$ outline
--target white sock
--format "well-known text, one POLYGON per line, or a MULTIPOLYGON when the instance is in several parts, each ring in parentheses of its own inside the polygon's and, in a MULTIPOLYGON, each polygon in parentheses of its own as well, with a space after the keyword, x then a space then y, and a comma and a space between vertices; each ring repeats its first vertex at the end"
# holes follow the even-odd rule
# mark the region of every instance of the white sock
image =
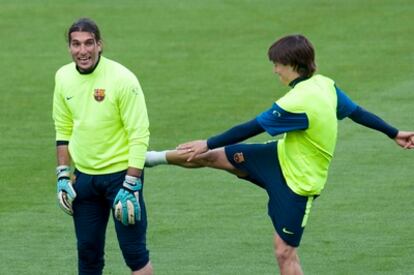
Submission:
POLYGON ((170 150, 167 150, 163 151, 147 151, 146 155, 145 166, 146 167, 153 167, 162 164, 168 164, 168 162, 166 158, 166 153, 170 150))

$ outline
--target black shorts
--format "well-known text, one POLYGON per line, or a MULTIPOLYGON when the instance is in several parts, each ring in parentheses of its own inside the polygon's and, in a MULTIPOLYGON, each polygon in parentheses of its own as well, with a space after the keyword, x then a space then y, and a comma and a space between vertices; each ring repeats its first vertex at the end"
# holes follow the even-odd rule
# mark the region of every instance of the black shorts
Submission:
POLYGON ((299 246, 300 242, 313 200, 316 196, 302 196, 295 193, 288 187, 280 167, 277 152, 277 142, 273 141, 263 144, 238 144, 225 147, 225 154, 234 167, 248 174, 248 176, 243 178, 263 188, 267 191, 269 197, 268 208, 268 214, 271 219, 277 234, 289 245, 295 247, 299 246))

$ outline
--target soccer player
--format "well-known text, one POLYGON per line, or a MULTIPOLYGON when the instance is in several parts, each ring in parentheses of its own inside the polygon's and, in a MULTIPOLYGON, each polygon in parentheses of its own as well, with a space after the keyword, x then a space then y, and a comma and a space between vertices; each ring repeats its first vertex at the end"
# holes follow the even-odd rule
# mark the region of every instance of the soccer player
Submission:
POLYGON ((275 254, 281 274, 303 274, 296 249, 299 245, 313 202, 321 193, 327 180, 328 170, 333 155, 337 137, 337 121, 348 117, 358 123, 381 132, 385 134, 403 148, 414 148, 412 140, 414 132, 399 131, 378 117, 354 103, 335 83, 332 79, 322 75, 313 75, 316 69, 314 48, 308 39, 301 35, 289 35, 279 39, 268 50, 269 59, 274 63, 274 72, 279 75, 281 83, 291 86, 291 90, 275 102, 270 108, 251 120, 231 128, 223 133, 204 140, 191 141, 178 146, 177 150, 147 153, 146 164, 149 167, 165 163, 191 168, 208 167, 226 170, 265 189, 269 197, 268 212, 276 232, 274 238, 275 254), (238 143, 266 131, 271 137, 284 133, 283 139, 262 144, 240 144, 238 143))
POLYGON ((118 241, 125 261, 133 275, 148 275, 153 273, 146 244, 147 217, 143 196, 143 167, 149 139, 149 124, 144 96, 139 82, 135 75, 123 66, 101 55, 103 47, 100 31, 95 22, 87 18, 81 18, 70 26, 67 33, 69 49, 73 62, 62 67, 56 72, 53 105, 53 116, 56 133, 57 157, 57 189, 59 206, 68 214, 73 216, 77 242, 79 274, 102 274, 104 263, 104 254, 105 232, 112 207, 118 241), (75 169, 71 176, 71 164, 75 169))

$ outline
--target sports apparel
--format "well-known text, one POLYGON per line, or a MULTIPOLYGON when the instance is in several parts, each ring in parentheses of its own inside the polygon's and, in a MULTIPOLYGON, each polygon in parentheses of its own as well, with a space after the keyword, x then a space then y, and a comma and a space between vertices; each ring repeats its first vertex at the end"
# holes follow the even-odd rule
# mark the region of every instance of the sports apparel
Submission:
POLYGON ((107 174, 125 170, 128 166, 143 169, 149 137, 149 125, 144 97, 141 87, 136 77, 127 69, 114 61, 101 57, 98 65, 91 74, 80 74, 76 69, 75 63, 71 63, 61 68, 56 72, 53 111, 57 141, 69 141, 69 151, 76 168, 85 173, 92 174, 107 174))
MULTIPOLYGON (((78 195, 73 204, 74 214, 73 216, 77 238, 79 274, 102 274, 102 269, 104 265, 104 249, 106 228, 113 204, 114 199, 122 185, 125 178, 126 171, 104 175, 87 175, 75 169, 76 181, 73 185, 78 195)), ((143 195, 144 187, 139 193, 139 198, 141 209, 141 219, 133 225, 125 226, 113 216, 113 219, 118 240, 125 262, 132 271, 138 270, 146 265, 149 260, 149 252, 146 247, 146 241, 147 219, 145 203, 143 195)), ((144 182, 143 176, 140 181, 144 182)))
POLYGON ((222 147, 228 144, 234 144, 244 140, 248 138, 259 134, 265 131, 261 125, 257 122, 256 118, 252 120, 235 126, 223 133, 209 138, 207 141, 207 148, 212 149, 222 147))
POLYGON ((277 156, 277 142, 273 141, 265 144, 241 144, 231 145, 224 147, 226 156, 232 165, 237 169, 245 172, 249 175, 242 179, 247 180, 265 189, 269 197, 268 206, 268 214, 271 219, 275 229, 279 236, 288 244, 295 247, 299 246, 300 242, 310 211, 314 196, 301 196, 293 192, 287 185, 279 165, 278 159, 274 157, 277 156))
POLYGON ((57 193, 58 201, 59 205, 64 212, 70 215, 73 215, 72 203, 76 197, 76 192, 75 192, 69 179, 59 179, 57 183, 57 193))
MULTIPOLYGON (((274 102, 270 109, 262 113, 252 120, 235 126, 221 134, 211 137, 207 141, 207 145, 209 149, 212 149, 224 146, 230 144, 234 144, 259 134, 265 132, 265 127, 267 132, 273 136, 284 133, 297 130, 303 130, 309 127, 306 113, 292 113, 285 110, 275 103, 274 102)), ((338 100, 337 107, 337 115, 338 119, 342 119, 355 113, 355 119, 360 119, 360 113, 354 112, 357 108, 357 105, 341 90, 335 85, 335 89, 338 100)), ((380 129, 385 127, 378 125, 374 115, 370 115, 364 114, 364 120, 380 129)), ((300 78, 291 82, 292 87, 298 83, 307 79, 308 78, 300 78)))
POLYGON ((69 178, 70 174, 70 169, 68 166, 62 165, 64 166, 59 166, 56 168, 57 178, 58 178, 57 183, 57 195, 58 203, 61 209, 66 213, 70 215, 73 215, 72 203, 73 201, 76 197, 76 193, 73 188, 69 178))
POLYGON ((334 151, 337 133, 337 120, 349 117, 358 123, 383 132, 391 137, 399 131, 373 114, 365 111, 354 103, 347 95, 334 84, 333 80, 320 75, 316 75, 310 78, 298 78, 290 84, 292 88, 288 93, 274 103, 271 108, 260 114, 254 119, 245 123, 238 125, 223 133, 212 137, 207 140, 208 149, 212 149, 224 146, 226 156, 235 168, 248 173, 246 179, 265 189, 269 196, 268 210, 276 231, 281 238, 291 246, 298 246, 308 217, 313 200, 320 194, 326 182, 328 167, 334 151), (234 144, 263 132, 264 130, 272 136, 284 134, 280 141, 267 144, 234 144))
POLYGON ((145 163, 145 167, 153 167, 162 164, 167 164, 168 162, 166 158, 166 153, 169 151, 167 150, 163 151, 147 151, 146 156, 145 163))
MULTIPOLYGON (((308 121, 309 127, 301 131, 295 131, 287 132, 283 138, 278 144, 278 156, 282 170, 288 185, 294 192, 300 195, 312 195, 319 194, 322 190, 326 182, 329 165, 332 158, 336 143, 337 131, 337 98, 333 81, 326 77, 320 75, 316 75, 299 83, 280 99, 276 101, 277 105, 281 107, 285 111, 296 114, 306 114, 308 121)), ((262 125, 265 129, 267 125, 262 125)))
POLYGON ((362 108, 363 107, 358 106, 355 111, 350 114, 349 116, 353 121, 370 128, 384 133, 385 134, 390 138, 394 138, 396 137, 398 133, 398 129, 388 124, 380 118, 377 116, 369 112, 362 108))
MULTIPOLYGON (((275 103, 273 103, 272 107, 255 118, 247 122, 237 125, 221 134, 211 137, 207 141, 207 145, 209 149, 219 148, 229 144, 234 144, 264 132, 265 130, 261 124, 267 124, 267 129, 270 134, 276 135, 295 130, 302 130, 308 128, 308 122, 306 114, 296 114, 287 112, 275 103), (273 114, 285 114, 282 116, 276 116, 273 114)), ((398 132, 398 130, 387 123, 377 116, 365 110, 361 107, 356 105, 344 92, 335 85, 336 92, 338 100, 337 107, 337 118, 341 120, 348 117, 355 122, 365 126, 382 132, 391 138, 395 138, 398 132)), ((161 160, 160 164, 165 163, 165 160, 161 160)), ((302 81, 307 79, 301 78, 302 81)), ((153 164, 157 165, 158 163, 153 164)))
MULTIPOLYGON (((73 186, 77 196, 73 203, 73 218, 75 226, 78 248, 79 274, 102 274, 104 263, 104 248, 106 227, 115 197, 123 186, 127 169, 132 168, 143 169, 149 138, 149 125, 144 96, 138 80, 133 73, 118 63, 101 56, 95 68, 85 73, 81 73, 73 62, 61 68, 56 72, 53 108, 53 117, 55 124, 57 146, 68 144, 69 152, 75 168, 76 182, 73 186)), ((132 204, 134 224, 129 226, 125 226, 115 218, 115 227, 120 247, 127 264, 133 272, 143 267, 150 261, 146 247, 146 232, 147 224, 142 192, 135 191, 132 196, 140 204, 132 204)), ((127 197, 127 204, 133 198, 127 197)))
POLYGON ((141 212, 139 198, 139 192, 142 188, 142 184, 140 179, 135 177, 129 176, 127 175, 124 180, 123 184, 114 200, 113 205, 115 218, 122 222, 126 226, 131 224, 135 224, 136 219, 138 222, 141 218, 141 212))

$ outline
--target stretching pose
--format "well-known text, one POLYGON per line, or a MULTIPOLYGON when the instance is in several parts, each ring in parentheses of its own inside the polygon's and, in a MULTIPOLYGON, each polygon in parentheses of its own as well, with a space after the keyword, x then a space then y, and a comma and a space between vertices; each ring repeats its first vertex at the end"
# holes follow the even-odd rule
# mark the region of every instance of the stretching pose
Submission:
POLYGON ((332 79, 322 75, 313 75, 316 69, 314 48, 308 39, 301 35, 290 35, 281 38, 272 45, 268 52, 269 59, 274 63, 274 70, 283 84, 289 85, 292 89, 279 99, 267 110, 248 122, 235 126, 221 134, 211 137, 206 140, 196 140, 179 145, 176 150, 158 152, 152 151, 146 154, 146 167, 162 164, 172 164, 189 168, 208 167, 226 170, 265 189, 269 197, 268 212, 276 231, 274 237, 275 253, 281 274, 303 274, 296 249, 299 245, 311 208, 313 200, 319 196, 327 180, 328 170, 333 155, 337 137, 337 121, 347 117, 360 124, 384 133, 401 147, 409 149, 414 148, 413 138, 414 132, 400 131, 356 104, 338 87, 332 79), (284 133, 283 139, 262 144, 240 144, 238 143, 266 131, 272 137, 284 133))

